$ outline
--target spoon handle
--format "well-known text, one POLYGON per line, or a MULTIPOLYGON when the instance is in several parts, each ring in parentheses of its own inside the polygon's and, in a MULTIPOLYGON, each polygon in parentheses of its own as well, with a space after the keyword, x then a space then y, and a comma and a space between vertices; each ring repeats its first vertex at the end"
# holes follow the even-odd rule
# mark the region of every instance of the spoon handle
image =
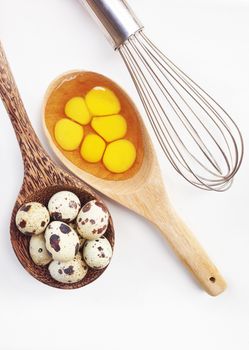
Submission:
POLYGON ((210 259, 200 244, 189 229, 173 210, 172 210, 171 214, 166 216, 159 222, 154 222, 180 258, 192 273, 208 294, 215 296, 223 292, 226 287, 226 283, 216 267, 210 259))
POLYGON ((154 204, 153 210, 147 210, 142 214, 149 220, 156 225, 176 253, 205 290, 206 290, 208 294, 215 296, 223 292, 226 288, 226 283, 216 267, 210 259, 205 251, 187 226, 175 212, 166 198, 163 201, 163 190, 159 199, 152 202, 161 204, 159 205, 154 204))
POLYGON ((27 114, 11 71, 4 51, 0 41, 0 95, 3 102, 7 111, 11 121, 16 134, 17 139, 20 147, 23 159, 25 165, 29 165, 27 163, 31 162, 35 160, 35 155, 39 154, 40 156, 44 156, 44 152, 36 135, 32 127, 27 114))
POLYGON ((223 292, 226 288, 226 283, 216 267, 198 241, 187 226, 177 214, 172 207, 165 191, 159 168, 154 166, 153 176, 149 179, 147 179, 147 184, 136 191, 132 194, 129 195, 129 201, 127 206, 150 221, 158 228, 180 259, 190 271, 199 283, 208 294, 215 296, 223 292))

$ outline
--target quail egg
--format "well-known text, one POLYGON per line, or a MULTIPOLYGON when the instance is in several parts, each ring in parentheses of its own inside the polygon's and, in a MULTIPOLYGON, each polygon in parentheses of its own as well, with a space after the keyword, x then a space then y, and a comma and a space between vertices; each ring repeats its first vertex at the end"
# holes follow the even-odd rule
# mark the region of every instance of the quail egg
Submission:
POLYGON ((29 249, 30 255, 33 261, 36 265, 43 266, 47 265, 52 260, 52 256, 51 255, 46 248, 44 235, 42 234, 38 234, 40 235, 33 235, 30 240, 29 249))
POLYGON ((111 259, 112 255, 112 248, 108 240, 104 237, 100 237, 100 238, 90 241, 86 241, 83 247, 83 257, 88 266, 94 269, 102 269, 106 267, 109 263, 111 259))
POLYGON ((48 205, 48 209, 52 219, 54 220, 58 220, 63 221, 68 223, 74 220, 77 216, 81 206, 79 198, 73 193, 69 191, 62 191, 55 193, 50 199, 48 205))
POLYGON ((75 283, 83 279, 88 271, 88 267, 82 259, 80 254, 77 254, 73 260, 66 262, 52 261, 49 266, 49 271, 52 278, 57 281, 63 283, 75 283))
POLYGON ((106 231, 108 226, 109 214, 105 206, 100 202, 96 200, 92 200, 84 205, 81 209, 77 217, 77 226, 79 234, 84 238, 90 240, 94 240, 102 236, 106 231))
POLYGON ((36 202, 31 202, 25 204, 21 206, 16 215, 16 225, 19 231, 25 234, 35 234, 37 235, 43 232, 46 228, 50 220, 50 218, 49 213, 47 209, 43 204, 36 202))
POLYGON ((69 223, 69 226, 77 233, 79 240, 79 248, 80 250, 83 246, 85 244, 83 243, 87 240, 83 238, 78 232, 78 230, 76 222, 71 222, 73 223, 69 223))
POLYGON ((53 259, 59 261, 64 262, 68 261, 73 260, 75 256, 79 250, 79 239, 77 233, 68 225, 62 222, 58 221, 52 221, 48 226, 45 232, 45 236, 46 246, 47 250, 52 254, 53 259))

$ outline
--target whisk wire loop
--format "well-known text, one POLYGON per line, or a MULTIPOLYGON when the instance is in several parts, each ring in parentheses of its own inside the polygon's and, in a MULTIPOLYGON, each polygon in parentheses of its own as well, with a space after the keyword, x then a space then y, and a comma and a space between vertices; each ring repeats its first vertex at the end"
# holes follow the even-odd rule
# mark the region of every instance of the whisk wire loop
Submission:
POLYGON ((148 117, 149 121, 163 151, 175 170, 194 186, 207 190, 224 191, 231 187, 233 177, 240 167, 244 152, 242 136, 236 124, 222 107, 206 92, 159 50, 146 36, 141 29, 127 39, 118 49, 130 73, 148 117))

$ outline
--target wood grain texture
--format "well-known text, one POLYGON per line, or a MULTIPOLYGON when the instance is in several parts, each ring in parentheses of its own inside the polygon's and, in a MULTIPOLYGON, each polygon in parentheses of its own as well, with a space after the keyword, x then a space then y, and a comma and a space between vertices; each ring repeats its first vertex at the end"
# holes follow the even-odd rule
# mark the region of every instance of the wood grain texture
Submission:
POLYGON ((149 136, 141 118, 138 113, 143 143, 143 162, 135 174, 131 177, 121 181, 118 176, 114 180, 100 178, 95 176, 73 164, 59 149, 46 125, 46 105, 54 89, 59 89, 62 82, 70 77, 85 73, 81 71, 67 72, 53 81, 49 87, 45 96, 43 110, 43 124, 45 133, 52 148, 57 156, 66 167, 76 175, 95 188, 109 197, 128 208, 146 218, 155 224, 169 243, 181 260, 187 267, 200 284, 210 295, 214 296, 219 294, 225 290, 226 284, 218 270, 199 243, 188 228, 177 215, 171 205, 164 187, 157 158, 149 136))
MULTIPOLYGON (((24 235, 17 230, 15 223, 15 219, 16 213, 20 206, 26 202, 33 201, 37 201, 47 205, 49 198, 55 193, 62 190, 68 190, 74 192, 79 198, 82 205, 93 199, 97 199, 105 205, 98 195, 83 182, 69 174, 53 163, 41 145, 31 125, 26 112, 10 69, 4 51, 0 42, 0 94, 13 126, 21 150, 24 163, 24 178, 22 186, 13 210, 10 227, 11 242, 16 255, 23 267, 35 278, 44 283, 53 287, 68 289, 75 289, 91 283, 103 273, 105 269, 97 270, 89 269, 87 274, 83 280, 77 283, 71 284, 66 284, 60 283, 52 279, 46 267, 40 267, 34 264, 29 254, 29 243, 30 237, 24 235)), ((111 215, 107 231, 105 235, 114 248, 114 230, 111 215)))

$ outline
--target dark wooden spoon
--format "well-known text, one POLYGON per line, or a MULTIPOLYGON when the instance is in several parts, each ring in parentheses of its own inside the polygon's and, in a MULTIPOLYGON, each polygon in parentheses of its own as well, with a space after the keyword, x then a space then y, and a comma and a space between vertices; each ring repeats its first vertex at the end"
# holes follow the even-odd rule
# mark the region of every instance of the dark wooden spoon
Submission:
MULTIPOLYGON (((3 49, 0 42, 0 94, 13 126, 21 151, 24 164, 24 176, 23 183, 12 213, 10 228, 10 233, 12 245, 16 255, 23 267, 34 277, 40 281, 50 286, 65 289, 73 289, 81 287, 90 283, 100 276, 104 270, 96 270, 90 269, 85 277, 82 281, 72 284, 66 284, 60 283, 52 279, 46 267, 40 267, 34 264, 29 254, 29 237, 24 235, 17 230, 15 223, 15 219, 16 213, 20 206, 26 202, 37 201, 47 205, 48 201, 53 194, 62 190, 68 190, 74 192, 80 199, 82 206, 91 199, 96 199, 102 202, 98 195, 82 181, 64 171, 53 162, 42 147, 39 140, 32 127, 23 104, 9 66, 3 49)), ((108 229, 105 235, 113 247, 114 243, 114 230, 111 217, 110 217, 108 229)))

